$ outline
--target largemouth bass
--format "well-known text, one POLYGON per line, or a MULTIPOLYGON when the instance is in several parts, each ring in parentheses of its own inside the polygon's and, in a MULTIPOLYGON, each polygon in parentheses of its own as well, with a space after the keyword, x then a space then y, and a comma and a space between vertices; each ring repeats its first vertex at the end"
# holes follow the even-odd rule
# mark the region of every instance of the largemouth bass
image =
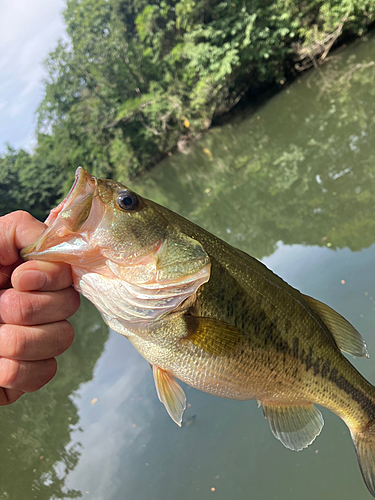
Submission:
POLYGON ((48 227, 35 243, 22 250, 21 255, 25 259, 65 262, 71 265, 76 289, 94 303, 109 327, 128 338, 151 365, 158 396, 173 420, 180 426, 186 405, 185 395, 176 378, 199 390, 223 397, 241 400, 256 399, 260 405, 273 433, 288 449, 300 450, 311 444, 322 429, 323 419, 315 404, 322 405, 341 417, 350 429, 362 474, 370 493, 375 497, 375 388, 354 368, 341 351, 356 356, 368 356, 366 345, 357 330, 339 314, 326 305, 294 289, 254 258, 228 244, 189 221, 152 201, 143 198, 118 182, 93 177, 81 167, 77 170, 75 183, 65 200, 51 212, 46 222, 48 227))

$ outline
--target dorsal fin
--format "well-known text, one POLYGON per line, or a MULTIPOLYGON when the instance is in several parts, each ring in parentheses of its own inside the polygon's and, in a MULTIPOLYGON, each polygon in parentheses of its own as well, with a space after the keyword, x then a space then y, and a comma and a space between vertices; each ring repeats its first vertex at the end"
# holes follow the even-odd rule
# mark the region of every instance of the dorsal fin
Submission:
POLYGON ((309 296, 304 295, 305 299, 309 304, 321 317, 329 329, 333 336, 339 349, 344 352, 359 357, 369 357, 368 351, 365 342, 360 334, 344 317, 325 304, 309 296))

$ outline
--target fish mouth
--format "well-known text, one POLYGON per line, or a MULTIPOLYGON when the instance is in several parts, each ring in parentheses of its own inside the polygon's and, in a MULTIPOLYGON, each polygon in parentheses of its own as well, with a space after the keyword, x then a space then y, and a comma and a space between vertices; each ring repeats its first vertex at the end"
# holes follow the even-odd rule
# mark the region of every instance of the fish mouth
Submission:
POLYGON ((83 167, 78 167, 75 174, 75 180, 68 194, 62 202, 51 211, 45 222, 48 227, 45 230, 35 242, 21 250, 20 256, 26 260, 36 259, 43 260, 53 260, 48 257, 51 256, 55 261, 64 242, 70 241, 76 237, 79 238, 80 234, 74 234, 81 230, 88 219, 91 211, 93 200, 97 192, 97 178, 88 173, 83 167))

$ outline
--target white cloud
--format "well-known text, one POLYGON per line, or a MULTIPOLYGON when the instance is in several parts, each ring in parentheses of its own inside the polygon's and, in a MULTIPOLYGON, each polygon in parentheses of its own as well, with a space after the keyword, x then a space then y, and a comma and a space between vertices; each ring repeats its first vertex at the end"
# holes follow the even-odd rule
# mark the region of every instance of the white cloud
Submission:
POLYGON ((35 126, 35 111, 41 101, 43 94, 42 80, 45 75, 43 64, 49 53, 55 46, 59 37, 66 37, 65 30, 61 13, 65 6, 65 0, 0 0, 0 151, 4 149, 5 141, 16 147, 30 147, 35 126))

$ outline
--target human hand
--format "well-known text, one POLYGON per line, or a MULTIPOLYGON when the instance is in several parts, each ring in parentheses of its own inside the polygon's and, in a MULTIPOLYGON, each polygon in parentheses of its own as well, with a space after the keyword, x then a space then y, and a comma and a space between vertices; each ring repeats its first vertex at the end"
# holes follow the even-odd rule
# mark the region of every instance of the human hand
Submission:
POLYGON ((19 211, 0 217, 0 406, 12 403, 25 393, 36 391, 52 379, 56 372, 57 366, 55 358, 70 346, 74 337, 73 327, 65 320, 74 314, 79 306, 79 295, 72 286, 71 268, 68 264, 37 261, 23 262, 19 255, 19 250, 35 241, 46 226, 27 213, 19 211))

